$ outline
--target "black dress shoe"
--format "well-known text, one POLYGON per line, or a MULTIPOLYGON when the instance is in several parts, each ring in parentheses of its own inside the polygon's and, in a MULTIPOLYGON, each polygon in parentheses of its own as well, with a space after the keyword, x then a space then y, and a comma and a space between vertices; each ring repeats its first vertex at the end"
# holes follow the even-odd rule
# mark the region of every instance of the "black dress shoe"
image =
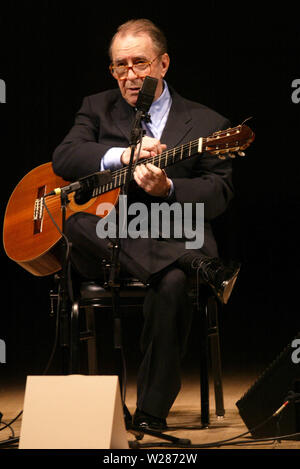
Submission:
POLYGON ((217 258, 203 264, 202 269, 208 279, 207 280, 213 291, 217 297, 223 304, 227 304, 231 294, 241 268, 241 264, 233 261, 228 265, 224 265, 220 259, 217 258))
POLYGON ((167 429, 167 426, 166 419, 156 417, 139 410, 140 409, 136 409, 136 410, 133 417, 133 423, 132 421, 133 427, 134 427, 141 430, 146 429, 154 430, 160 432, 161 432, 167 429))
POLYGON ((196 254, 191 252, 186 254, 178 260, 178 264, 183 270, 189 274, 197 272, 197 275, 200 275, 201 280, 210 285, 215 295, 221 302, 225 304, 228 302, 241 267, 241 264, 233 261, 226 266, 220 258, 212 258, 204 256, 194 255, 196 254))

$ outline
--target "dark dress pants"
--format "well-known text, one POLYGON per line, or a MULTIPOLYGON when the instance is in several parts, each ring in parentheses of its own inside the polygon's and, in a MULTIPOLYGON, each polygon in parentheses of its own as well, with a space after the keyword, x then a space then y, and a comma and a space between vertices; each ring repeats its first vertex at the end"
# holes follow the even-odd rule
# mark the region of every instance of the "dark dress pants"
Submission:
MULTIPOLYGON (((176 263, 172 263, 160 272, 150 284, 144 303, 144 325, 141 338, 141 347, 143 355, 142 363, 139 368, 137 386, 137 408, 157 417, 166 418, 171 407, 180 389, 181 383, 181 362, 184 354, 192 320, 192 309, 188 294, 188 278, 182 270, 176 267, 176 263)), ((98 279, 102 277, 102 258, 110 259, 109 241, 105 239, 99 239, 96 235, 96 225, 98 218, 84 213, 78 213, 68 219, 66 223, 66 233, 72 244, 71 258, 74 268, 86 279, 98 279)), ((120 266, 139 279, 143 272, 143 267, 137 262, 131 262, 121 250, 120 255, 120 266)), ((134 244, 140 240, 132 240, 134 244)))

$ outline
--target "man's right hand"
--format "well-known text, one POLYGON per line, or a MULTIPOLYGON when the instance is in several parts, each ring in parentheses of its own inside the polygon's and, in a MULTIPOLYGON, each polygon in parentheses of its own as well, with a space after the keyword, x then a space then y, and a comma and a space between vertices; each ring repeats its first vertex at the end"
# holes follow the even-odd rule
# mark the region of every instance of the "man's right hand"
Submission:
MULTIPOLYGON (((168 147, 164 144, 161 144, 159 140, 155 138, 144 136, 142 140, 141 150, 140 152, 139 159, 153 157, 162 153, 168 147)), ((127 165, 129 164, 131 152, 131 148, 128 147, 121 156, 121 160, 122 164, 127 165)), ((136 160, 138 152, 139 144, 135 151, 134 157, 134 161, 136 160)))

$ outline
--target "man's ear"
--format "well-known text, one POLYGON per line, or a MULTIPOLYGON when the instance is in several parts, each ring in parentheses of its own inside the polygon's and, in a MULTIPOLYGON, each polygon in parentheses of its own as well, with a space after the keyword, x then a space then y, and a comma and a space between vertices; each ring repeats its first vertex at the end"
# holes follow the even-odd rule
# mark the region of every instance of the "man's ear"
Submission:
POLYGON ((170 58, 168 54, 166 53, 165 52, 162 56, 161 60, 162 70, 162 79, 165 76, 168 70, 170 63, 170 58))

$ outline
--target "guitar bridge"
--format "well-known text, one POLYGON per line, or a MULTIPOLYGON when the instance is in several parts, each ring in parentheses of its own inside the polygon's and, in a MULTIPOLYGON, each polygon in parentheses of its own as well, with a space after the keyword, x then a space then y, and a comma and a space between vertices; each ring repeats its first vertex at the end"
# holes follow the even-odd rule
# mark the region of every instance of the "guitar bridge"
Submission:
POLYGON ((35 200, 34 207, 33 219, 34 225, 33 234, 41 233, 42 231, 43 219, 44 208, 43 201, 43 196, 45 195, 46 191, 46 185, 39 187, 37 193, 37 199, 35 200))

